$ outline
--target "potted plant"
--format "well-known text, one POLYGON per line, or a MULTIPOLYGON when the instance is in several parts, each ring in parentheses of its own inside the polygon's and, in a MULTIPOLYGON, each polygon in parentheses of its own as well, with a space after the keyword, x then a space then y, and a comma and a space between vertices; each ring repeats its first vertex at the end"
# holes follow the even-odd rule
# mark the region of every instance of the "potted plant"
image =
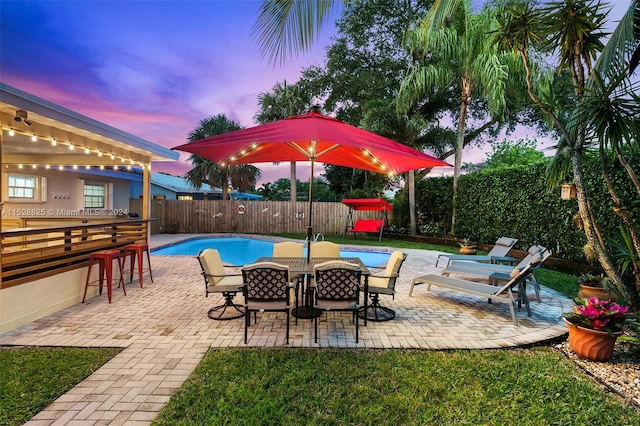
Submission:
POLYGON ((580 276, 580 280, 579 284, 581 289, 578 293, 578 299, 589 299, 595 297, 601 300, 617 300, 616 295, 610 291, 612 287, 610 279, 603 275, 594 275, 589 273, 585 273, 580 276))
POLYGON ((460 245, 460 251, 459 249, 460 254, 467 255, 475 255, 476 253, 476 249, 474 245, 472 245, 469 238, 463 238, 462 242, 457 243, 460 245))
POLYGON ((623 334, 623 326, 634 321, 632 315, 628 313, 628 307, 606 300, 602 301, 596 298, 576 299, 577 304, 572 312, 562 315, 569 331, 569 342, 572 349, 577 355, 583 358, 599 362, 605 362, 611 358, 617 338, 623 334))

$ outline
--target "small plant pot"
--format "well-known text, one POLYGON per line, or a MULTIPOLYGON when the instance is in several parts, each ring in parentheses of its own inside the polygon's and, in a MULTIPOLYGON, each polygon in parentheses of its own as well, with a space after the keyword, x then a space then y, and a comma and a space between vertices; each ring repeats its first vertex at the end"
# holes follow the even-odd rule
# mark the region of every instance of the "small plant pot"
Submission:
POLYGON ((471 246, 461 246, 459 252, 460 254, 467 255, 475 255, 477 251, 476 251, 475 247, 471 246))
POLYGON ((617 297, 601 287, 597 287, 591 286, 584 284, 580 284, 581 289, 578 293, 578 298, 583 299, 589 299, 595 297, 599 300, 605 300, 616 301, 617 297))
POLYGON ((594 330, 575 325, 564 319, 569 331, 569 342, 572 349, 579 357, 593 361, 600 362, 606 362, 612 357, 617 338, 622 335, 622 331, 614 333, 612 337, 608 332, 604 331, 594 330))

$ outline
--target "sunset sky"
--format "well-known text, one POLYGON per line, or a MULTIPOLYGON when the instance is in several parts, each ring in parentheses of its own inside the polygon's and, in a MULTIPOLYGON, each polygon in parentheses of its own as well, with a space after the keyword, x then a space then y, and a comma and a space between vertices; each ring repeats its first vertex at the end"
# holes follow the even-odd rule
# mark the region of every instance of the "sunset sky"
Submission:
MULTIPOLYGON (((253 118, 258 109, 257 100, 258 93, 270 91, 276 82, 297 82, 302 68, 313 64, 322 65, 325 50, 335 30, 332 24, 326 27, 310 52, 274 68, 260 58, 257 46, 251 39, 251 30, 261 2, 245 0, 173 1, 15 1, 1 0, 0 5, 0 80, 14 87, 163 146, 171 148, 186 142, 187 135, 203 119, 221 113, 246 127, 255 125, 253 118)), ((288 165, 276 166, 260 164, 264 183, 288 176, 288 165)), ((189 155, 182 154, 180 163, 154 163, 154 170, 180 175, 190 168, 184 161, 189 155)), ((610 18, 618 20, 629 5, 628 0, 608 2, 615 7, 610 18)), ((483 152, 468 153, 464 161, 482 160, 483 152)), ((305 168, 300 167, 298 178, 305 181, 305 168)))

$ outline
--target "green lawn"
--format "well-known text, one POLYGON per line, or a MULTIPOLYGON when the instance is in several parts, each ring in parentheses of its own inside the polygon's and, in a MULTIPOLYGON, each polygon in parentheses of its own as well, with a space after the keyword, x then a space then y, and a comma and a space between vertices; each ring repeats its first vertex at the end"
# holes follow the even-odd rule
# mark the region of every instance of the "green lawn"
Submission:
POLYGON ((44 347, 40 348, 6 348, 0 349, 0 425, 21 425, 48 405, 91 374, 122 350, 115 348, 79 348, 44 347))
POLYGON ((495 425, 578 425, 583 424, 640 425, 640 414, 603 391, 566 358, 548 348, 462 351, 310 349, 263 348, 211 349, 188 380, 173 396, 155 421, 155 425, 217 425, 230 424, 253 425, 440 425, 444 424, 495 425))

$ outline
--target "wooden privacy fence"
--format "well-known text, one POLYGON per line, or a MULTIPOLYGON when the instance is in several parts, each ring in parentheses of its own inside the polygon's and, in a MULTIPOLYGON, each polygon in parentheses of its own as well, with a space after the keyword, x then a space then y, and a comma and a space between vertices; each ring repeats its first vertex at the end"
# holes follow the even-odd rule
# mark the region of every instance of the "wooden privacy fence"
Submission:
MULTIPOLYGON (((174 200, 161 200, 153 199, 151 203, 151 218, 159 219, 151 222, 151 233, 238 233, 259 234, 282 233, 305 233, 308 222, 308 202, 270 201, 174 200)), ((342 235, 349 208, 340 202, 313 202, 312 224, 314 233, 321 233, 327 235, 342 235)), ((142 212, 142 199, 130 199, 130 212, 142 212)), ((357 218, 370 219, 379 218, 379 212, 357 211, 357 218)))

